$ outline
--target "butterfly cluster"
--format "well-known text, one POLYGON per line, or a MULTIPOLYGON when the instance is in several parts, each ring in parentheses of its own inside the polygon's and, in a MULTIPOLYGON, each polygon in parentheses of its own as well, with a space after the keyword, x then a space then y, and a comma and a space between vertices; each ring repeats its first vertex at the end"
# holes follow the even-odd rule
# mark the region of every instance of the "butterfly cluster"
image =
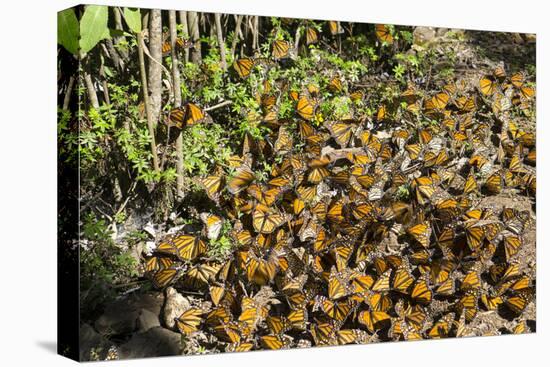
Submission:
MULTIPOLYGON (((162 239, 146 266, 155 288, 171 286, 204 295, 205 307, 190 307, 175 322, 181 334, 190 335, 199 330, 213 336, 228 351, 362 343, 384 340, 412 340, 472 335, 471 325, 482 312, 501 312, 509 314, 513 324, 507 332, 518 333, 528 331, 524 312, 534 301, 535 273, 522 255, 525 234, 535 224, 530 211, 513 207, 484 205, 484 198, 506 193, 536 196, 536 159, 535 132, 510 118, 512 110, 532 111, 535 92, 522 73, 508 75, 501 66, 487 75, 480 75, 475 84, 459 80, 440 86, 440 90, 428 92, 411 83, 397 96, 382 102, 372 116, 354 116, 338 121, 321 121, 318 109, 321 99, 345 93, 358 104, 368 99, 368 91, 340 77, 332 77, 325 86, 304 86, 302 91, 286 90, 284 84, 265 81, 258 99, 262 107, 262 122, 271 133, 263 140, 245 136, 241 155, 232 157, 227 167, 217 167, 211 174, 198 180, 209 199, 216 204, 217 213, 202 213, 203 232, 172 235, 162 239), (235 247, 225 260, 208 258, 208 241, 217 238, 224 225, 229 225, 235 247), (284 92, 295 105, 294 118, 278 119, 278 103, 284 92), (418 125, 418 116, 436 123, 418 125)), ((198 107, 191 104, 171 114, 175 123, 192 124, 204 118, 198 107)), ((248 78, 258 60, 245 58, 235 61, 234 68, 240 78, 248 78)), ((274 41, 272 63, 286 58, 292 45, 286 41, 274 41)), ((394 41, 386 26, 378 25, 375 30, 378 39, 388 44, 394 41)), ((307 28, 306 44, 318 42, 316 30, 307 28)), ((335 21, 330 33, 339 34, 335 21)))

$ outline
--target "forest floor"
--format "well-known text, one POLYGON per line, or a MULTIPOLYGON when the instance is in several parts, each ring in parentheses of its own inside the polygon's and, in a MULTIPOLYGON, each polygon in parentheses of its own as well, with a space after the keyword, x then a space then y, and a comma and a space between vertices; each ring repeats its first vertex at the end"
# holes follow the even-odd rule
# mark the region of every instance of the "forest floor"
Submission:
MULTIPOLYGON (((163 355, 216 353, 223 352, 210 335, 201 331, 195 333, 190 337, 181 337, 173 320, 190 307, 202 308, 206 295, 180 292, 172 288, 162 291, 140 287, 139 282, 137 287, 128 287, 120 292, 117 298, 97 307, 98 311, 89 319, 83 320, 81 332, 82 359, 100 360, 111 358, 134 358, 163 355)), ((470 84, 477 84, 480 77, 487 70, 491 70, 502 63, 512 70, 524 70, 525 65, 535 65, 535 41, 533 36, 527 35, 466 31, 447 32, 447 29, 431 29, 417 28, 415 43, 411 48, 410 53, 420 53, 427 49, 434 49, 441 55, 441 62, 435 63, 430 73, 434 75, 444 69, 453 68, 455 80, 462 80, 470 84), (451 65, 445 55, 453 53, 456 57, 451 65)), ((492 208, 495 213, 500 213, 504 207, 528 212, 533 222, 523 233, 523 244, 517 256, 522 259, 522 270, 534 282, 536 278, 536 208, 534 195, 526 195, 513 188, 505 188, 498 194, 482 198, 477 206, 481 208, 492 208)), ((134 245, 129 251, 142 265, 136 280, 144 276, 144 254, 149 254, 174 226, 163 223, 151 223, 151 216, 144 217, 136 210, 125 223, 117 225, 117 238, 124 238, 130 231, 145 231, 151 237, 134 245)), ((481 310, 461 336, 483 336, 509 333, 519 322, 514 315, 506 312, 481 310)), ((534 301, 527 306, 522 317, 530 331, 536 331, 536 310, 534 301)), ((535 118, 518 116, 514 121, 523 130, 536 131, 535 118)), ((364 83, 384 83, 385 75, 371 75, 364 83)), ((393 134, 391 130, 377 134, 393 134)), ((169 217, 177 217, 180 213, 172 213, 169 217)), ((134 203, 128 202, 128 208, 132 208, 134 203)), ((443 303, 441 309, 448 306, 443 303)))

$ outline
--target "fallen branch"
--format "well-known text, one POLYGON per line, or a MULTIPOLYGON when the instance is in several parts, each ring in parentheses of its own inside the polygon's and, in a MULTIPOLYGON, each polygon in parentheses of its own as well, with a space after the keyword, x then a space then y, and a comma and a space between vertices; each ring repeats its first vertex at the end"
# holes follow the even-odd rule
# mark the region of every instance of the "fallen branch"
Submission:
POLYGON ((226 101, 225 101, 213 106, 205 108, 204 111, 208 112, 231 104, 234 102, 232 101, 228 101, 230 100, 226 101))

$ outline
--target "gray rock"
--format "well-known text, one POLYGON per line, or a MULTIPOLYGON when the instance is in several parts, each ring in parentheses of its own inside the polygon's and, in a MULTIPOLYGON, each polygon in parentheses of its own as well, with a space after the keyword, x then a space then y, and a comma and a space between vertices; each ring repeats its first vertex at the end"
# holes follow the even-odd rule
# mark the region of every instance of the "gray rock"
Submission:
POLYGON ((131 294, 124 298, 116 301, 106 307, 105 312, 96 321, 94 325, 97 331, 103 335, 114 335, 127 334, 131 333, 137 329, 138 325, 137 321, 143 309, 147 310, 156 315, 159 315, 163 302, 164 297, 159 291, 146 294, 131 294))
POLYGON ((413 44, 422 46, 430 42, 435 38, 436 34, 435 29, 432 27, 416 27, 414 31, 413 32, 413 44))
POLYGON ((119 359, 141 358, 175 355, 181 354, 181 336, 180 334, 161 327, 154 327, 143 333, 135 333, 128 342, 120 346, 119 351, 119 359))
POLYGON ((106 358, 110 349, 113 345, 113 344, 96 332, 93 327, 88 324, 82 324, 79 333, 79 356, 81 361, 102 360, 106 358))
POLYGON ((140 314, 137 321, 138 325, 138 331, 140 332, 144 332, 154 327, 156 327, 160 326, 160 323, 158 315, 146 309, 141 309, 140 314))
POLYGON ((179 293, 173 288, 169 287, 166 291, 166 300, 164 308, 163 319, 164 324, 170 329, 174 329, 175 325, 174 319, 178 317, 191 306, 188 300, 179 293))
POLYGON ((437 28, 436 31, 436 35, 437 37, 441 37, 445 35, 449 30, 449 28, 437 28))

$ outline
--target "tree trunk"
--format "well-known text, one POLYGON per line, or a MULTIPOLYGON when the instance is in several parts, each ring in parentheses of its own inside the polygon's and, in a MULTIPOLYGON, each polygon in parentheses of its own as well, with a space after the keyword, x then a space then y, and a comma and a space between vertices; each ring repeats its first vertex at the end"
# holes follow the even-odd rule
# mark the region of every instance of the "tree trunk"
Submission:
POLYGON ((231 53, 232 58, 234 61, 235 57, 236 47, 239 40, 241 34, 242 34, 241 30, 241 26, 243 18, 243 17, 244 16, 241 15, 237 16, 237 17, 234 35, 233 42, 232 40, 231 53))
POLYGON ((219 13, 215 13, 215 22, 216 26, 217 38, 220 50, 220 56, 221 66, 224 71, 227 69, 225 42, 223 36, 222 28, 221 23, 221 14, 219 13))
POLYGON ((64 110, 68 110, 69 108, 70 101, 72 92, 73 90, 75 79, 75 77, 74 76, 70 76, 70 77, 67 88, 65 92, 65 94, 62 109, 64 110))
POLYGON ((148 90, 147 79, 144 56, 144 50, 143 52, 144 44, 143 35, 140 31, 137 36, 138 46, 138 54, 141 77, 142 86, 143 90, 144 106, 146 112, 148 129, 151 140, 151 152, 153 160, 153 167, 156 173, 160 172, 156 145, 154 124, 149 101, 149 94, 148 90))
POLYGON ((161 10, 155 9, 150 11, 149 32, 149 52, 151 57, 159 63, 149 61, 148 76, 148 82, 150 97, 150 108, 154 127, 158 123, 162 101, 162 69, 160 64, 162 63, 162 19, 161 10))
POLYGON ((187 12, 188 20, 188 27, 191 39, 194 45, 191 52, 191 60, 193 63, 200 64, 202 60, 201 51, 201 45, 199 41, 200 36, 199 25, 199 17, 197 12, 190 11, 187 12))
MULTIPOLYGON (((182 32, 183 38, 188 39, 189 39, 189 31, 187 17, 187 12, 185 11, 179 11, 179 14, 180 22, 182 26, 182 32)), ((185 63, 189 62, 189 49, 185 47, 184 54, 184 59, 185 63)))
MULTIPOLYGON (((176 47, 177 32, 176 15, 176 11, 170 9, 169 14, 169 24, 171 48, 172 68, 173 88, 174 102, 174 106, 179 107, 181 106, 181 84, 179 70, 178 66, 179 62, 176 47)), ((183 152, 182 147, 183 143, 182 132, 181 129, 178 133, 176 141, 176 154, 177 158, 176 169, 177 175, 176 184, 177 196, 180 197, 183 195, 183 152)))
POLYGON ((85 83, 88 96, 91 106, 96 109, 99 109, 99 102, 97 96, 96 90, 93 83, 91 76, 89 72, 89 59, 87 56, 83 63, 84 65, 84 81, 85 83))

